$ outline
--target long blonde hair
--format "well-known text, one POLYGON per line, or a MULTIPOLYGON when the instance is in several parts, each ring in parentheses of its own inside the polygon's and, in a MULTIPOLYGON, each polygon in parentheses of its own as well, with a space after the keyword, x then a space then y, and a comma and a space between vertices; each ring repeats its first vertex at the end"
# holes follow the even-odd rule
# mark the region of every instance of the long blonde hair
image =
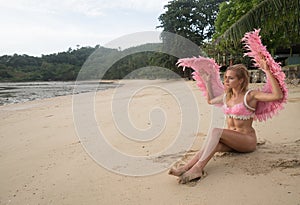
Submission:
MULTIPOLYGON (((249 73, 245 65, 241 64, 236 64, 231 66, 226 69, 226 73, 229 69, 230 70, 235 72, 238 79, 243 79, 243 82, 241 84, 241 90, 242 92, 246 92, 248 89, 248 88, 250 77, 249 73)), ((226 95, 227 99, 230 99, 232 97, 233 93, 232 88, 231 88, 226 91, 226 95)))

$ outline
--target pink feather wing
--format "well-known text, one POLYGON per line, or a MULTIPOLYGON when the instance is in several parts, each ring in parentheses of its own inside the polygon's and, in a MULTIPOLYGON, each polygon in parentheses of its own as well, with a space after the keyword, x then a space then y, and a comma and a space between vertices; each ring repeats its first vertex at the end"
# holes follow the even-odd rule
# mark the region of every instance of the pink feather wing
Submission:
MULTIPOLYGON (((258 102, 255 114, 255 119, 261 121, 265 121, 270 118, 271 118, 281 110, 285 107, 282 106, 287 102, 288 91, 286 85, 284 81, 285 79, 285 75, 282 70, 280 64, 275 61, 262 43, 259 35, 260 29, 250 32, 246 33, 242 40, 245 44, 244 47, 249 51, 243 55, 251 57, 254 62, 255 66, 259 67, 261 59, 265 58, 270 70, 274 76, 276 78, 283 93, 283 98, 280 100, 269 102, 258 102)), ((271 82, 268 78, 266 83, 261 90, 264 92, 272 92, 271 82)))
POLYGON ((179 59, 177 63, 178 65, 179 66, 192 68, 194 71, 192 74, 194 80, 196 80, 197 85, 201 91, 203 95, 207 98, 208 96, 206 85, 205 78, 202 73, 210 74, 210 80, 212 91, 213 97, 216 97, 224 93, 224 87, 222 83, 220 78, 220 74, 219 70, 220 66, 216 63, 214 59, 207 58, 199 56, 197 59, 196 57, 190 58, 185 58, 179 59))

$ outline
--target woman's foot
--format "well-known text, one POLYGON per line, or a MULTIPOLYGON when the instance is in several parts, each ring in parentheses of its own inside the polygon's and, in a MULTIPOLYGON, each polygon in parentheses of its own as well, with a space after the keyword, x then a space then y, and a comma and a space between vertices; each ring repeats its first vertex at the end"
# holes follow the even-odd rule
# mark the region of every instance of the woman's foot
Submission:
POLYGON ((177 181, 181 184, 185 184, 194 180, 197 180, 201 178, 205 174, 203 170, 200 166, 194 165, 196 166, 194 166, 189 170, 183 174, 179 177, 179 181, 177 181))
POLYGON ((171 175, 178 176, 178 177, 185 173, 187 170, 184 166, 180 166, 182 167, 176 168, 172 167, 169 171, 168 174, 171 175))

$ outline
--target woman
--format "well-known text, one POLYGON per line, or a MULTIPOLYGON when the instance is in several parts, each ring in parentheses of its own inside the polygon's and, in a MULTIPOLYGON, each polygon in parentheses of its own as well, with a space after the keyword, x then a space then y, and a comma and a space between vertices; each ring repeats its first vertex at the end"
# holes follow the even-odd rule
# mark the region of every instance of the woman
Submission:
MULTIPOLYGON (((257 140, 255 131, 252 126, 253 119, 255 110, 258 102, 262 101, 266 102, 279 100, 283 98, 283 94, 280 86, 270 70, 265 60, 263 60, 260 65, 270 80, 272 90, 271 94, 256 90, 248 90, 249 78, 249 74, 245 66, 241 64, 230 66, 226 71, 224 77, 224 83, 226 90, 224 94, 215 98, 212 98, 212 90, 209 83, 206 84, 209 104, 218 104, 223 101, 223 110, 226 117, 228 129, 222 129, 216 128, 212 130, 208 137, 209 139, 202 150, 197 153, 188 163, 181 167, 177 168, 172 168, 168 173, 179 177, 179 183, 186 183, 194 179, 200 178, 203 173, 203 169, 216 152, 223 152, 234 151, 246 153, 254 151, 256 148, 256 144, 257 140)), ((207 76, 206 82, 209 82, 209 76, 207 76)))

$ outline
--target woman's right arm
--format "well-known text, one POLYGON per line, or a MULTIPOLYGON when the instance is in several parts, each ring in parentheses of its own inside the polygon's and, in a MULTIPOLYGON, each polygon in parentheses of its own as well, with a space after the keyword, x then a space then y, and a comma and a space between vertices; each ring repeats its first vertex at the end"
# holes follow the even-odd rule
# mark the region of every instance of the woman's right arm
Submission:
POLYGON ((273 75, 265 60, 261 62, 261 67, 265 72, 270 82, 272 88, 272 92, 270 93, 266 93, 259 91, 253 92, 254 98, 259 101, 270 101, 281 100, 283 97, 283 93, 278 82, 273 75))
POLYGON ((223 94, 219 96, 215 96, 217 97, 213 96, 213 94, 212 87, 210 81, 211 83, 210 79, 210 75, 208 75, 206 80, 205 83, 206 81, 207 96, 207 100, 208 104, 212 104, 210 105, 217 104, 223 104, 223 98, 224 94, 223 94))

